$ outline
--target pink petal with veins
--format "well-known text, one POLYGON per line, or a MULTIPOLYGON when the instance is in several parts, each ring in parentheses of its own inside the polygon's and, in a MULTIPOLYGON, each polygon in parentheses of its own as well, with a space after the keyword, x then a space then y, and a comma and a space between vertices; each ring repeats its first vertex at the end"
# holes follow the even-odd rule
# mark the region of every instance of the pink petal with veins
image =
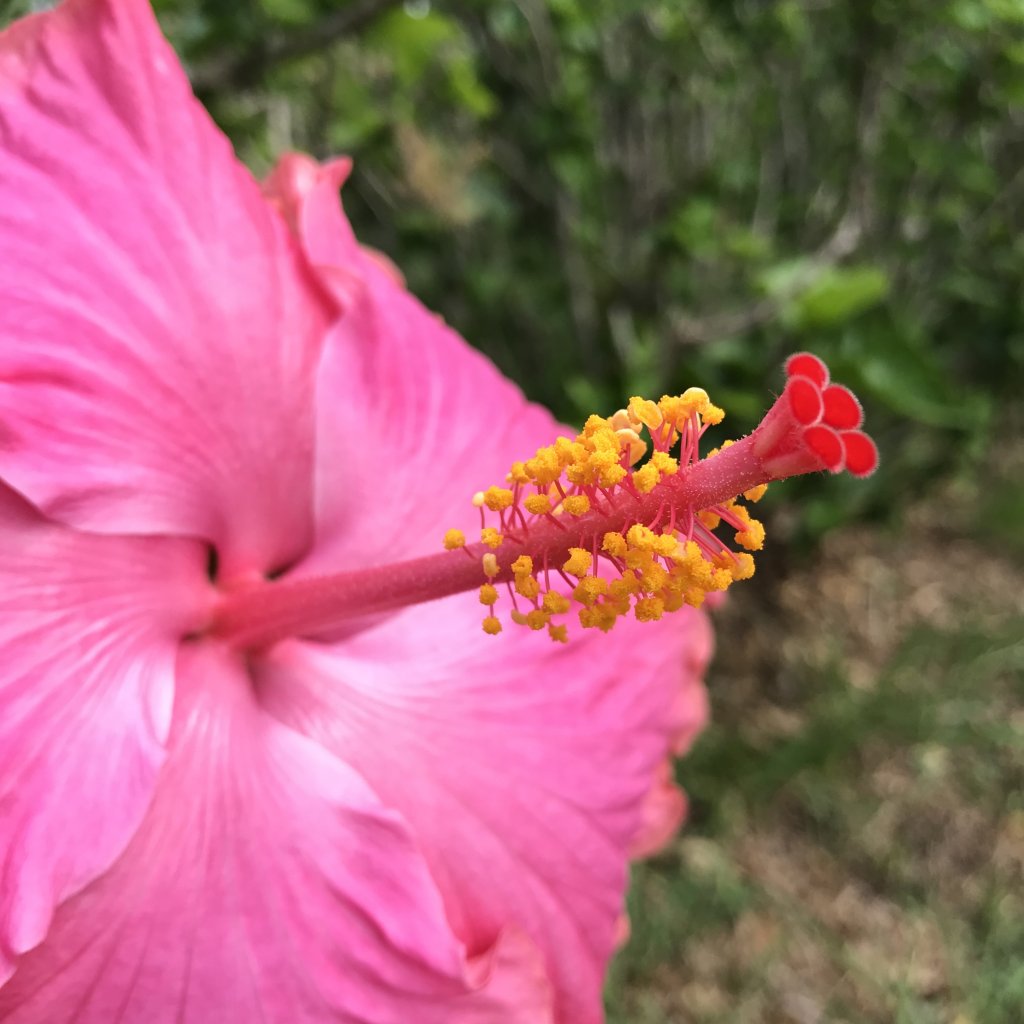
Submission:
POLYGON ((196 542, 158 538, 115 538, 82 534, 48 522, 19 497, 0 484, 0 914, 0 981, 11 972, 14 957, 36 946, 45 935, 55 906, 104 872, 123 851, 147 809, 164 755, 173 697, 175 657, 180 638, 198 624, 206 608, 205 551, 196 542))
POLYGON ((332 306, 312 280, 284 224, 198 103, 144 0, 70 0, 53 11, 26 19, 0 35, 0 242, 5 254, 0 300, 0 475, 53 518, 95 531, 190 534, 217 545, 226 574, 278 568, 304 551, 311 538, 314 425, 314 375, 332 306))
POLYGON ((450 527, 479 530, 479 515, 470 503, 474 491, 503 481, 511 463, 565 432, 545 409, 527 402, 518 388, 403 287, 394 272, 359 247, 339 204, 338 187, 348 170, 348 161, 337 160, 321 168, 305 156, 284 157, 268 183, 297 226, 312 268, 347 310, 328 339, 319 378, 317 465, 317 542, 309 560, 298 569, 301 574, 380 564, 440 549, 442 535, 450 527))
POLYGON ((229 1021, 295 1024, 551 1024, 550 997, 535 951, 519 931, 497 931, 469 956, 448 925, 440 895, 403 820, 385 807, 353 768, 266 715, 254 701, 242 659, 214 646, 183 648, 169 754, 150 811, 137 835, 114 868, 59 911, 47 942, 27 956, 0 996, 0 1020, 13 1024, 219 1024, 229 1021))
POLYGON ((637 844, 648 852, 667 832, 666 813, 675 820, 662 765, 679 719, 669 720, 681 688, 697 716, 704 709, 699 680, 685 665, 684 653, 705 634, 701 615, 687 612, 653 628, 624 622, 609 636, 584 635, 563 646, 539 643, 536 634, 509 629, 496 641, 480 631, 480 607, 474 595, 463 595, 401 612, 333 647, 293 642, 280 645, 256 669, 257 687, 269 711, 345 759, 408 822, 442 892, 452 925, 471 951, 485 949, 502 927, 517 926, 539 946, 553 983, 558 1024, 593 1024, 601 1019, 600 990, 622 908, 627 858, 637 844))

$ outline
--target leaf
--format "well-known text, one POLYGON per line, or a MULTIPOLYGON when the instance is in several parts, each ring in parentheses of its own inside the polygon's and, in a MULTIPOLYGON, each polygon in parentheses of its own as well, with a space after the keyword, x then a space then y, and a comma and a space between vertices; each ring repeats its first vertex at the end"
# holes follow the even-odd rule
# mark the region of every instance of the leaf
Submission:
POLYGON ((807 329, 835 326, 846 322, 881 302, 889 292, 889 280, 884 271, 871 265, 825 269, 795 300, 793 312, 795 326, 807 329))

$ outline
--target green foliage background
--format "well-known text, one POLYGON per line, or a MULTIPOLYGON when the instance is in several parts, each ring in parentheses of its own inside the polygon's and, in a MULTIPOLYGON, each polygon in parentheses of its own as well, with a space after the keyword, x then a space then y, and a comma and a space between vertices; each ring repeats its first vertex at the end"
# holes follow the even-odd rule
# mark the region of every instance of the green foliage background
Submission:
POLYGON ((802 529, 819 532, 851 515, 898 510, 903 497, 930 478, 970 461, 1000 425, 1000 414, 1024 383, 1024 313, 1019 294, 1024 246, 1024 2, 1017 0, 370 0, 256 0, 228 5, 202 0, 159 0, 157 10, 209 108, 256 171, 266 170, 281 149, 300 148, 321 157, 345 151, 357 160, 344 200, 361 238, 394 256, 414 289, 535 397, 570 420, 619 406, 624 395, 674 390, 699 381, 730 411, 734 435, 756 422, 785 353, 802 346, 820 353, 863 396, 886 459, 869 487, 841 483, 803 502, 802 529))

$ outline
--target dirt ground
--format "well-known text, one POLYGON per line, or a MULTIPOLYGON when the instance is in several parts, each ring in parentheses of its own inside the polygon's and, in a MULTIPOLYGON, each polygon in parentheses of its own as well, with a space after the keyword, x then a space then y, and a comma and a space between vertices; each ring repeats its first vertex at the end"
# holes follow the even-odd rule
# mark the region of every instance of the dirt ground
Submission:
POLYGON ((618 1024, 815 1024, 819 1022, 943 1024, 1021 1024, 1024 1020, 1024 561, 1012 535, 1024 529, 1024 516, 995 530, 978 510, 989 507, 986 493, 962 483, 950 485, 910 511, 897 528, 845 528, 826 538, 812 563, 759 574, 718 613, 719 651, 709 677, 714 723, 677 773, 692 800, 690 823, 672 847, 636 871, 631 901, 633 940, 615 964, 609 989, 609 1019, 618 1024))

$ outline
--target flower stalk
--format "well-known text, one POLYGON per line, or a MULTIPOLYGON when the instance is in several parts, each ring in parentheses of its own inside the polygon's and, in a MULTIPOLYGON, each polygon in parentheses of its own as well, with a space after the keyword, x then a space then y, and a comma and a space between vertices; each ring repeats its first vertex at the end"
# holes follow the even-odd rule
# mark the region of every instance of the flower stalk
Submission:
MULTIPOLYGON (((610 486, 580 484, 569 494, 558 479, 545 486, 567 506, 573 497, 587 498, 577 514, 547 512, 545 502, 531 506, 517 481, 513 500, 499 501, 500 527, 484 527, 481 542, 448 544, 453 550, 381 566, 304 579, 252 582, 224 592, 208 631, 243 649, 263 648, 291 636, 309 636, 355 618, 370 616, 480 588, 482 605, 494 605, 497 585, 506 584, 514 603, 513 619, 536 628, 548 627, 553 639, 565 640, 564 628, 551 623, 552 616, 569 608, 567 596, 544 598, 564 582, 581 607, 581 625, 607 629, 632 606, 638 618, 655 618, 684 604, 700 604, 706 591, 719 590, 754 573, 749 554, 736 555, 709 531, 723 521, 736 530, 737 541, 751 550, 759 549, 764 530, 734 500, 780 478, 824 470, 867 476, 878 462, 873 442, 860 429, 860 406, 850 391, 829 383, 827 367, 815 357, 803 353, 789 360, 787 386, 754 433, 701 460, 696 446, 705 427, 686 418, 682 430, 674 430, 647 411, 654 448, 663 452, 677 440, 684 465, 663 472, 650 487, 641 484, 644 467, 625 474, 610 486), (617 589, 596 572, 602 562, 626 582, 617 589), (539 510, 528 518, 520 506, 539 510), (519 600, 525 600, 530 611, 519 610, 519 600)), ((629 462, 631 438, 621 439, 616 465, 629 462)), ((496 633, 495 618, 487 616, 484 629, 496 633)), ((645 411, 635 399, 632 407, 642 416, 645 411)))

